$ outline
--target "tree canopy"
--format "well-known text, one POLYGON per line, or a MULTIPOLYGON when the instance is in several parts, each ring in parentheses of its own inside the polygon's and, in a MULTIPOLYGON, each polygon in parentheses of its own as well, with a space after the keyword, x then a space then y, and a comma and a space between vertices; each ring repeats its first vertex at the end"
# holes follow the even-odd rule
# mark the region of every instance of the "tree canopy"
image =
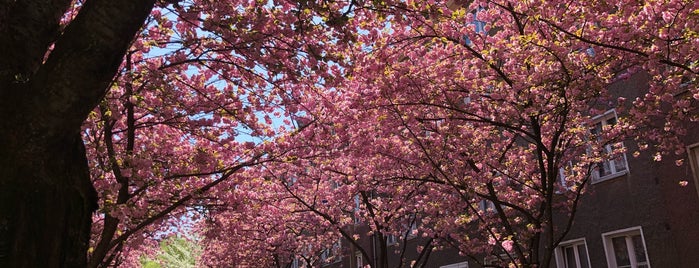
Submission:
MULTIPOLYGON (((502 266, 548 266, 555 247, 570 229, 578 200, 600 169, 597 164, 620 156, 628 150, 618 142, 634 140, 660 160, 666 154, 684 154, 680 138, 697 119, 699 56, 699 5, 693 1, 451 1, 243 1, 38 1, 0 1, 0 112, 0 176, 0 264, 31 267, 29 251, 50 256, 44 266, 64 264, 99 267, 139 262, 137 258, 163 234, 188 224, 205 238, 203 259, 210 266, 254 264, 280 266, 298 259, 315 265, 339 237, 350 241, 368 234, 384 238, 418 235, 427 239, 420 251, 456 246, 466 256, 493 255, 502 266), (635 75, 647 76, 648 85, 629 97, 606 86, 635 75), (614 109, 620 120, 590 135, 591 118, 614 109), (351 231, 360 223, 369 227, 365 233, 351 231), (71 248, 71 253, 55 251, 58 246, 71 248), (65 218, 66 226, 52 224, 65 218)), ((356 243, 366 260, 369 253, 356 243)), ((386 259, 375 266, 388 267, 386 259)))

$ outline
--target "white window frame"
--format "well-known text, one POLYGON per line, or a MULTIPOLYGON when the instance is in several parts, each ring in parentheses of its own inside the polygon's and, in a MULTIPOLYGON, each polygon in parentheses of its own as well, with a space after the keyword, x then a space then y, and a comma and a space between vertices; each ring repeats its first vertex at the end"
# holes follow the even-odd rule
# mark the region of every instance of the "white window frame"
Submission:
POLYGON ((580 181, 568 181, 569 177, 574 177, 580 174, 576 171, 576 167, 572 161, 568 161, 558 169, 558 183, 560 184, 560 188, 557 188, 555 193, 562 194, 568 191, 572 191, 582 186, 580 181))
MULTIPOLYGON (((615 159, 611 159, 605 160, 601 163, 596 163, 591 169, 592 176, 591 179, 592 184, 601 182, 615 178, 625 175, 629 173, 629 167, 626 155, 626 153, 623 153, 619 156, 623 162, 625 169, 617 171, 615 163, 614 164, 615 159), (610 169, 610 174, 602 176, 599 175, 598 164, 607 164, 610 169)), ((615 120, 619 120, 615 110, 611 109, 604 113, 591 118, 591 123, 590 127, 593 127, 598 124, 601 124, 601 131, 603 131, 604 127, 608 125, 607 120, 611 118, 615 118, 615 120)), ((624 148, 623 142, 620 141, 613 144, 606 144, 604 147, 605 152, 608 153, 612 152, 612 146, 618 145, 624 148)))
POLYGON ((356 267, 359 268, 363 268, 364 266, 363 260, 363 256, 361 252, 360 251, 356 251, 358 252, 355 252, 355 257, 356 267))
POLYGON ((580 256, 578 250, 578 245, 583 245, 585 248, 588 268, 592 265, 591 264, 589 256, 589 250, 585 238, 580 238, 578 239, 568 240, 560 243, 558 247, 556 247, 555 251, 555 255, 556 267, 561 268, 566 268, 565 255, 564 248, 573 247, 576 260, 577 267, 581 267, 580 256))
POLYGON ((463 262, 455 263, 441 266, 438 268, 469 268, 469 264, 468 261, 464 261, 463 262))
POLYGON ((696 188, 698 195, 699 193, 699 143, 695 143, 687 147, 688 161, 690 162, 691 172, 692 170, 692 175, 694 179, 695 188, 696 188))
POLYGON ((642 227, 638 226, 619 230, 608 232, 602 234, 603 243, 606 257, 609 268, 617 268, 616 258, 613 247, 612 242, 613 238, 621 237, 625 237, 629 259, 631 264, 631 268, 637 268, 638 264, 636 258, 636 253, 631 240, 631 236, 636 235, 640 235, 643 246, 645 252, 645 256, 647 267, 651 268, 650 260, 648 256, 648 252, 647 247, 645 242, 645 238, 643 234, 642 227))

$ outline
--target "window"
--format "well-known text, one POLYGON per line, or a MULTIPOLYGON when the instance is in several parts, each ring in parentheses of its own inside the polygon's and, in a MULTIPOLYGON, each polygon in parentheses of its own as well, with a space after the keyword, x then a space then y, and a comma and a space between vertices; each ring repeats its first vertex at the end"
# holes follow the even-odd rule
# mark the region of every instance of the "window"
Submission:
POLYGON ((484 199, 485 200, 482 200, 478 203, 479 207, 478 206, 479 211, 486 212, 492 212, 496 211, 495 206, 495 205, 492 201, 484 199))
POLYGON ((407 239, 411 239, 417 237, 417 219, 415 218, 414 217, 410 223, 410 225, 407 229, 407 239))
POLYGON ((342 261, 341 260, 341 238, 337 238, 339 239, 329 248, 327 248, 321 252, 321 261, 323 265, 326 265, 338 262, 342 261))
POLYGON ((304 259, 300 258, 294 258, 290 266, 290 268, 297 268, 308 267, 304 259))
POLYGON ((555 252, 556 262, 556 266, 559 268, 590 268, 590 265, 587 247, 584 239, 578 239, 569 241, 562 242, 560 246, 556 248, 555 252))
POLYGON ((355 257, 356 267, 358 268, 362 268, 364 266, 363 261, 363 257, 360 251, 355 253, 355 257))
POLYGON ((469 268, 468 263, 468 261, 463 261, 465 262, 461 262, 447 265, 441 266, 438 268, 469 268))
POLYGON ((560 189, 556 192, 561 194, 562 190, 573 190, 576 183, 577 182, 569 181, 569 179, 576 176, 577 172, 574 171, 574 167, 572 162, 569 161, 563 166, 559 168, 559 172, 558 176, 560 185, 561 185, 561 189, 560 189))
POLYGON ((392 245, 397 243, 398 241, 398 239, 396 235, 392 234, 388 234, 386 237, 387 246, 388 245, 392 245))
MULTIPOLYGON (((617 177, 625 174, 628 172, 626 156, 624 152, 620 154, 615 155, 593 166, 592 173, 592 182, 598 182, 617 177)), ((617 121, 617 117, 614 110, 611 110, 602 115, 595 117, 591 125, 590 132, 593 137, 599 140, 601 139, 600 135, 611 126, 615 125, 617 121)), ((605 155, 612 155, 616 149, 623 148, 623 143, 621 142, 610 144, 605 145, 602 153, 605 155)))
POLYGON ((603 238, 607 262, 610 268, 650 268, 650 264, 648 260, 645 244, 643 237, 642 231, 640 227, 631 228, 602 234, 603 238))

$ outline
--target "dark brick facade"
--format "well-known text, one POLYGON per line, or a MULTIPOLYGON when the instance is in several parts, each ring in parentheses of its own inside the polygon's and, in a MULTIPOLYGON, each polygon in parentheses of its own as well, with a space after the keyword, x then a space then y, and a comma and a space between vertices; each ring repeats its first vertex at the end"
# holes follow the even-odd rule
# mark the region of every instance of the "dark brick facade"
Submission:
MULTIPOLYGON (((694 176, 686 153, 674 158, 665 156, 662 162, 653 161, 652 156, 647 153, 643 153, 637 157, 633 157, 631 153, 637 148, 633 141, 628 141, 624 143, 628 150, 627 157, 629 169, 628 173, 619 177, 591 184, 583 197, 571 231, 566 238, 573 239, 584 238, 587 245, 591 267, 608 267, 602 234, 634 227, 641 227, 649 261, 651 267, 659 268, 672 267, 699 267, 699 229, 696 225, 699 220, 699 197, 694 176), (685 163, 678 167, 673 160, 684 159, 685 163), (679 181, 688 181, 689 185, 681 186, 679 181)), ((647 77, 643 74, 637 74, 626 80, 622 80, 612 84, 609 88, 613 93, 631 100, 644 92, 647 87, 647 77)), ((689 131, 684 143, 689 145, 699 142, 699 128, 690 126, 689 131)))

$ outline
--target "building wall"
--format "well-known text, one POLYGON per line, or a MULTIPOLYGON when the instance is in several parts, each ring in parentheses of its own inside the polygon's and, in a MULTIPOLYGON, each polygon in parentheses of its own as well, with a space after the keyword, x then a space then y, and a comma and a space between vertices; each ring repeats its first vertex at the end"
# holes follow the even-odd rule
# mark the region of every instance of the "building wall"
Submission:
MULTIPOLYGON (((675 157, 664 157, 662 162, 653 161, 652 156, 645 152, 636 158, 630 154, 638 148, 633 141, 626 141, 625 145, 628 149, 627 157, 629 169, 628 173, 619 177, 596 183, 592 183, 581 200, 572 230, 568 235, 568 239, 585 238, 592 267, 608 267, 607 259, 604 249, 602 234, 617 230, 640 226, 642 230, 648 257, 651 267, 699 267, 699 228, 695 227, 699 219, 699 196, 695 187, 695 182, 686 154, 675 157), (684 165, 678 167, 674 162, 678 159, 685 159, 684 165), (685 186, 679 185, 684 179, 690 183, 685 186)), ((609 86, 612 93, 632 99, 647 90, 647 77, 643 74, 637 74, 626 80, 619 81, 609 86)), ((691 144, 699 142, 699 127, 691 127, 684 144, 691 144)))

